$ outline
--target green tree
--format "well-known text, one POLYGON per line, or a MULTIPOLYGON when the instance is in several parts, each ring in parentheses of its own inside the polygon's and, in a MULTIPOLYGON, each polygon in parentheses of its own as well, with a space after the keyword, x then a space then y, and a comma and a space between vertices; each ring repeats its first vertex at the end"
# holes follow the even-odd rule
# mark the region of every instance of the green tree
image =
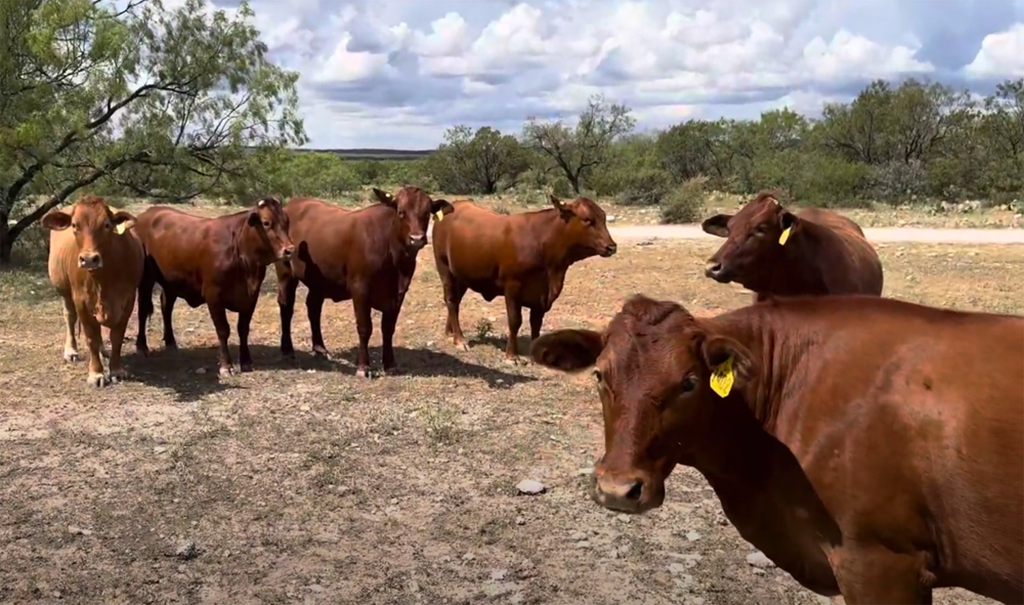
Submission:
POLYGON ((602 95, 594 95, 588 101, 587 106, 580 115, 576 125, 571 129, 560 120, 543 124, 534 118, 529 119, 523 130, 523 141, 539 151, 563 171, 575 194, 580 195, 584 184, 596 168, 603 165, 610 159, 613 145, 620 138, 632 132, 636 122, 625 105, 608 103, 602 95))
POLYGON ((430 173, 444 192, 455 194, 494 194, 501 183, 509 184, 528 168, 527 156, 521 143, 513 136, 505 135, 490 127, 480 127, 474 133, 469 126, 457 125, 445 131, 445 140, 434 153, 426 158, 430 173))
POLYGON ((122 11, 106 0, 9 0, 0 2, 0 219, 0 264, 10 263, 12 244, 25 229, 77 191, 101 180, 147 197, 177 201, 213 191, 250 187, 259 178, 253 149, 301 145, 307 140, 297 109, 296 74, 272 64, 252 22, 253 10, 243 1, 232 19, 223 10, 208 14, 205 0, 190 0, 171 12, 155 0, 131 0, 122 11), (45 193, 46 200, 36 205, 24 204, 31 193, 45 193), (7 217, 21 216, 8 230, 7 217))

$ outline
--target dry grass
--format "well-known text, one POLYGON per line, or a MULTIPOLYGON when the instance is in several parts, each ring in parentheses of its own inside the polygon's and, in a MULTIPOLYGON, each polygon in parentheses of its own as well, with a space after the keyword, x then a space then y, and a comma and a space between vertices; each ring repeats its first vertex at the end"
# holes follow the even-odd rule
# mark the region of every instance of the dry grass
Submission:
MULTIPOLYGON (((95 392, 84 385, 85 365, 61 362, 62 328, 59 304, 35 268, 0 274, 0 441, 0 602, 7 603, 323 603, 512 603, 577 604, 631 603, 814 604, 821 601, 775 568, 762 572, 743 561, 753 549, 726 523, 714 494, 696 472, 680 469, 670 481, 667 506, 640 518, 617 517, 586 498, 582 473, 602 445, 597 398, 587 377, 566 378, 533 366, 515 367, 503 364, 504 309, 500 299, 489 305, 469 294, 462 315, 471 350, 455 351, 444 338, 440 283, 426 249, 399 322, 396 356, 405 375, 366 381, 354 377, 355 333, 350 303, 326 305, 323 330, 336 360, 316 363, 308 354, 309 328, 299 303, 293 329, 299 360, 285 364, 278 355, 278 313, 271 273, 253 326, 255 372, 224 380, 217 378, 215 336, 205 308, 177 307, 179 353, 164 354, 158 320, 150 322, 155 355, 145 360, 126 347, 134 380, 95 392), (513 485, 525 477, 543 481, 549 490, 541 496, 517 496, 513 485)), ((695 311, 709 314, 748 303, 749 293, 704 279, 699 271, 714 242, 660 242, 650 245, 623 244, 616 258, 587 260, 574 267, 544 329, 600 324, 634 291, 681 301, 695 311)), ((881 246, 889 296, 954 307, 1024 313, 1024 255, 1021 247, 889 246, 881 246)), ((936 601, 948 604, 988 602, 946 591, 936 601)), ((370 344, 379 348, 379 326, 370 344)))

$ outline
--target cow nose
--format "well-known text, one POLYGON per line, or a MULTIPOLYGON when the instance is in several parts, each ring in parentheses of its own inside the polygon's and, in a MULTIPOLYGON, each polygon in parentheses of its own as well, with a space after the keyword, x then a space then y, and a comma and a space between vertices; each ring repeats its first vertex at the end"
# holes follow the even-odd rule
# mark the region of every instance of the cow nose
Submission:
POLYGON ((102 259, 98 253, 84 253, 79 256, 79 266, 86 269, 99 268, 102 266, 102 259))
POLYGON ((409 243, 411 247, 417 248, 421 248, 426 245, 426 237, 425 233, 420 235, 409 235, 409 243))
POLYGON ((610 256, 615 254, 617 250, 617 245, 614 241, 606 246, 605 253, 606 251, 606 256, 610 256))
POLYGON ((705 275, 713 279, 718 279, 722 272, 723 267, 721 262, 713 261, 708 261, 706 265, 705 275))
POLYGON ((599 504, 607 508, 623 512, 637 512, 641 506, 641 501, 644 494, 644 483, 641 479, 636 477, 622 479, 605 476, 596 478, 595 493, 599 504))
POLYGON ((291 245, 284 248, 281 253, 281 259, 286 261, 291 259, 290 258, 294 255, 295 247, 291 245))

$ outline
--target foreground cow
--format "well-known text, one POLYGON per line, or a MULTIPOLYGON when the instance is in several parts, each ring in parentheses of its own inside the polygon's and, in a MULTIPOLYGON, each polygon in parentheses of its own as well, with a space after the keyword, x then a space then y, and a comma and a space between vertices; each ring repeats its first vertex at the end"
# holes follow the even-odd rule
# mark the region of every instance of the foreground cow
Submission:
POLYGON ((806 295, 851 294, 881 295, 883 284, 882 266, 877 254, 858 225, 849 219, 824 209, 810 208, 791 213, 784 209, 771 193, 761 193, 734 215, 719 214, 705 220, 701 227, 706 233, 727 239, 708 262, 704 275, 722 283, 735 282, 755 293, 755 300, 762 300, 769 295, 787 296, 806 295))
POLYGON ((596 466, 593 494, 598 503, 613 510, 639 514, 662 505, 666 480, 676 464, 692 466, 705 476, 737 531, 804 586, 824 596, 842 595, 849 604, 928 604, 933 588, 958 586, 1006 603, 1024 603, 1024 317, 946 310, 869 296, 805 297, 767 301, 707 319, 698 319, 676 304, 634 296, 602 331, 560 330, 538 338, 531 352, 538 363, 572 372, 594 365, 604 418, 606 452, 596 466))
POLYGON ((72 207, 61 211, 53 210, 42 218, 41 225, 50 231, 48 266, 50 280, 62 297, 66 330, 63 358, 69 362, 79 360, 79 353, 75 333, 77 324, 81 324, 89 351, 87 383, 95 387, 101 387, 129 376, 121 358, 123 340, 136 298, 136 291, 143 272, 143 248, 132 228, 135 218, 126 211, 113 212, 100 197, 88 196, 79 199, 72 207), (110 330, 109 374, 105 375, 101 355, 103 348, 101 325, 110 330))
POLYGON ((451 212, 452 206, 445 200, 433 200, 419 187, 403 187, 393 195, 375 188, 373 193, 381 203, 354 211, 345 210, 316 199, 302 198, 289 200, 284 209, 289 219, 291 239, 299 244, 298 252, 289 262, 276 264, 279 287, 278 294, 281 322, 281 352, 287 356, 295 355, 290 328, 299 281, 307 286, 306 304, 314 354, 327 355, 321 327, 321 311, 326 298, 336 302, 352 299, 358 335, 357 376, 370 377, 368 345, 373 330, 371 310, 381 311, 382 365, 385 372, 394 372, 396 368, 392 344, 399 314, 415 271, 418 252, 427 244, 426 232, 431 217, 451 212))
POLYGON ((146 249, 146 268, 139 290, 139 330, 135 347, 142 353, 147 355, 146 321, 153 312, 152 295, 154 284, 160 284, 165 349, 172 350, 177 348, 172 325, 173 306, 178 298, 183 298, 192 309, 206 303, 215 327, 219 343, 219 373, 226 376, 234 372, 228 346, 230 331, 226 310, 238 313, 239 363, 242 372, 251 371, 252 363, 248 342, 251 321, 268 265, 278 260, 288 260, 295 251, 287 232, 288 221, 279 201, 273 197, 264 197, 252 208, 228 215, 214 218, 199 217, 165 206, 153 206, 138 216, 136 228, 146 249))
POLYGON ((502 215, 480 207, 470 201, 456 202, 452 213, 434 225, 432 234, 434 258, 442 283, 448 312, 445 333, 453 337, 454 345, 464 350, 468 349, 459 321, 460 304, 467 290, 477 292, 489 303, 499 296, 505 297, 509 333, 506 348, 506 359, 518 362, 518 332, 522 323, 522 307, 530 309, 531 340, 539 336, 544 316, 560 295, 568 268, 574 263, 596 255, 610 258, 616 251, 616 246, 607 229, 605 213, 594 201, 581 197, 569 203, 550 196, 551 209, 508 215, 502 215))

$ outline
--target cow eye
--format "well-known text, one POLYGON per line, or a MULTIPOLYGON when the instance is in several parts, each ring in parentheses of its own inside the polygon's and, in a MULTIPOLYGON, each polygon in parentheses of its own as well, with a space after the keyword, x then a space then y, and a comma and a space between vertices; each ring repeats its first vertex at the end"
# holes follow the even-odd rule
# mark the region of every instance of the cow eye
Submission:
POLYGON ((755 235, 760 236, 764 236, 767 232, 767 227, 763 225, 760 225, 755 228, 755 235))
POLYGON ((592 226, 595 224, 594 223, 593 219, 588 218, 584 218, 586 219, 583 219, 583 223, 587 226, 592 226))
POLYGON ((110 221, 106 221, 104 224, 105 229, 109 229, 108 230, 112 228, 112 224, 110 221))
POLYGON ((696 388, 697 384, 697 380, 694 376, 689 376, 683 380, 681 384, 681 389, 683 393, 688 393, 692 391, 696 388))

